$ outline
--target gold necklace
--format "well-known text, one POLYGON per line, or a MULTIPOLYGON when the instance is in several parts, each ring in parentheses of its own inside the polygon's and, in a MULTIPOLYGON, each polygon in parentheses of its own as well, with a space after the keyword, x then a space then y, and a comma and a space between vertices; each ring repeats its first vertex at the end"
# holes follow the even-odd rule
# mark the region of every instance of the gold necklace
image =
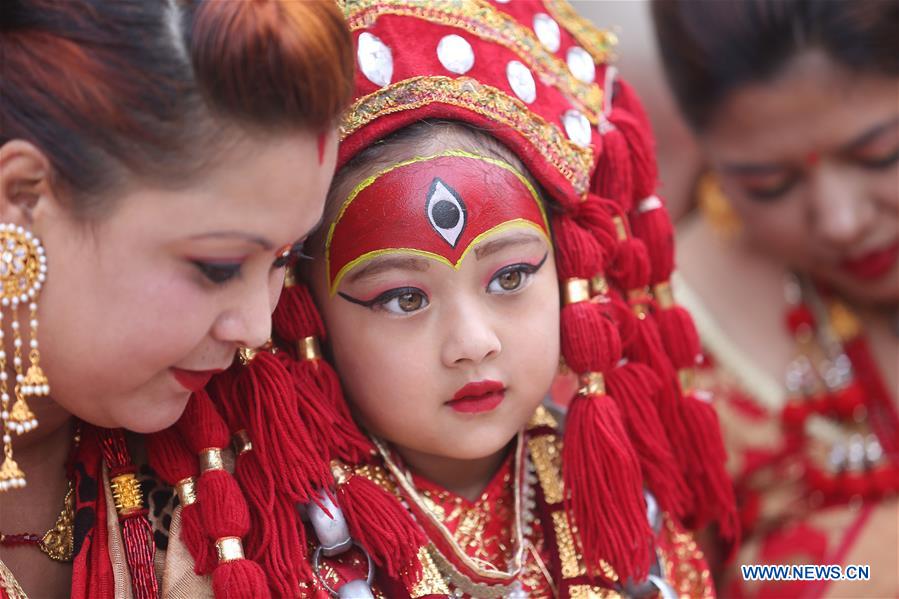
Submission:
POLYGON ((53 527, 46 532, 38 543, 40 550, 53 560, 60 562, 72 562, 74 550, 74 485, 70 479, 67 485, 67 490, 64 500, 64 505, 53 527))
POLYGON ((521 595, 519 576, 522 572, 526 546, 523 529, 530 525, 532 517, 529 504, 533 501, 531 486, 525 472, 528 468, 523 433, 519 432, 516 440, 515 459, 513 471, 514 501, 514 549, 510 567, 506 572, 472 559, 461 547, 446 527, 429 508, 411 482, 411 476, 401 470, 391 457, 389 451, 379 439, 371 438, 388 470, 402 492, 417 509, 413 512, 423 515, 432 529, 437 531, 441 539, 451 550, 456 561, 483 579, 495 581, 490 583, 475 582, 436 547, 433 541, 428 545, 428 552, 441 572, 453 586, 471 596, 487 599, 521 595))

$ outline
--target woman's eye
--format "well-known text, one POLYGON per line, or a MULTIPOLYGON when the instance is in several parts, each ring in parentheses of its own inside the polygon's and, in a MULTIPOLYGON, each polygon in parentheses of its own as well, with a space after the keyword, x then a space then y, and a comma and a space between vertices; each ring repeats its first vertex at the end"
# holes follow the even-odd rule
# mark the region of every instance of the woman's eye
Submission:
POLYGON ((795 183, 795 178, 789 178, 775 185, 765 186, 744 186, 744 190, 750 198, 759 201, 771 201, 779 199, 792 189, 795 183))
POLYGON ((310 257, 305 254, 304 249, 305 240, 301 240, 292 246, 289 251, 275 259, 273 263, 273 268, 282 268, 294 265, 300 258, 309 259, 310 257))
POLYGON ((224 284, 240 274, 241 265, 236 263, 226 264, 222 264, 194 261, 193 263, 200 272, 210 281, 215 284, 220 285, 224 284))
POLYGON ((890 167, 899 162, 899 149, 896 149, 887 154, 879 156, 860 156, 856 157, 856 160, 860 166, 868 169, 875 170, 885 169, 890 167))
POLYGON ((426 297, 421 292, 415 291, 410 291, 394 296, 379 303, 380 307, 389 312, 395 314, 406 314, 420 310, 427 306, 429 303, 426 297))

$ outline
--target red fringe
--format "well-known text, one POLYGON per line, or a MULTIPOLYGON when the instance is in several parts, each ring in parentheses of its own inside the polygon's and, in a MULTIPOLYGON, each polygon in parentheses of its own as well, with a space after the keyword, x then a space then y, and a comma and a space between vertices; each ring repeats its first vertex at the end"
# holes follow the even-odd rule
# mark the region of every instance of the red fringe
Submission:
POLYGON ((155 548, 152 528, 146 516, 146 510, 142 510, 136 514, 120 519, 122 527, 122 535, 127 557, 135 599, 157 599, 159 591, 155 573, 154 558, 155 548))
POLYGON ((608 562, 622 579, 644 580, 648 572, 652 535, 645 515, 640 465, 623 427, 620 411, 612 398, 606 395, 577 395, 569 408, 563 447, 563 478, 566 489, 566 508, 578 532, 584 559, 590 574, 601 575, 601 560, 608 562))
POLYGON ((666 433, 652 399, 662 385, 651 369, 642 364, 629 363, 611 371, 606 381, 609 394, 614 398, 621 412, 624 424, 639 459, 644 479, 664 511, 677 515, 684 511, 683 503, 690 494, 681 475, 666 433))
POLYGON ((361 476, 351 475, 347 481, 337 486, 337 498, 352 537, 368 552, 375 564, 385 569, 389 576, 401 578, 408 585, 414 585, 421 577, 421 565, 417 558, 419 548, 427 543, 426 538, 407 511, 402 506, 397 498, 389 494, 373 482, 361 476))
POLYGON ((324 447, 316 446, 303 420, 299 417, 294 382, 277 357, 267 352, 259 352, 237 377, 237 396, 247 403, 249 416, 248 429, 259 457, 260 467, 280 474, 275 480, 275 487, 295 502, 306 503, 314 497, 314 489, 330 484, 330 474, 327 466, 328 460, 324 447))
POLYGON ((266 583, 266 577, 259 565, 246 559, 240 559, 223 563, 218 566, 213 574, 213 591, 216 599, 266 599, 271 596, 266 583))

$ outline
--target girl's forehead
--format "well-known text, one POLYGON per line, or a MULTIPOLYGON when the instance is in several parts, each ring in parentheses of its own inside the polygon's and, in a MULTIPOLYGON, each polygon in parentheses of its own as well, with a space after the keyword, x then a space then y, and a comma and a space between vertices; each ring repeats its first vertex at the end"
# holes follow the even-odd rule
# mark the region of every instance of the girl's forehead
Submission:
POLYGON ((341 279, 350 271, 376 258, 401 255, 435 259, 457 269, 466 255, 490 237, 514 228, 530 229, 537 235, 549 239, 549 225, 537 192, 521 173, 504 161, 462 151, 446 151, 431 156, 419 157, 398 163, 362 181, 347 197, 329 230, 325 244, 325 254, 330 291, 334 293, 341 279))

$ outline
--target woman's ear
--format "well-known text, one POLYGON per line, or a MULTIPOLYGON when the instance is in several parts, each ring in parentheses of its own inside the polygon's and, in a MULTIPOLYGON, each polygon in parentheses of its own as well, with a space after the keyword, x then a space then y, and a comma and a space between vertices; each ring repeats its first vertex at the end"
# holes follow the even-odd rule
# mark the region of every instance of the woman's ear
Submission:
POLYGON ((52 175, 51 165, 45 154, 30 142, 18 139, 14 139, 0 146, 0 222, 17 224, 31 228, 37 211, 56 202, 51 179, 52 175))

